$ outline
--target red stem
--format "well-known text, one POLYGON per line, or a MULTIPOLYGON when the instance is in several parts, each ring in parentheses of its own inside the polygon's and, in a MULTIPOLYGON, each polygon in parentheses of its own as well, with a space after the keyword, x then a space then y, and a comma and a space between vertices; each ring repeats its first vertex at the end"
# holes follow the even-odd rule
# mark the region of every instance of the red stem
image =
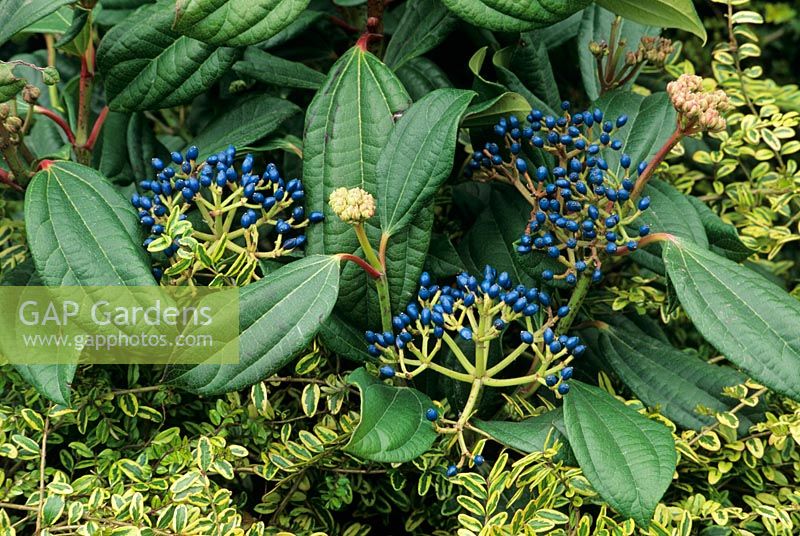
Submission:
POLYGON ((25 190, 12 179, 8 172, 3 169, 0 169, 0 183, 5 184, 15 190, 21 192, 25 190))
POLYGON ((374 279, 379 279, 382 274, 374 268, 368 263, 363 259, 357 256, 350 254, 339 254, 338 256, 341 260, 350 261, 355 263, 359 265, 368 275, 374 279))
POLYGON ((75 136, 68 124, 63 118, 54 112, 48 109, 38 105, 34 106, 34 111, 47 117, 54 121, 65 133, 69 141, 73 146, 75 143, 75 136))
POLYGON ((356 33, 360 30, 357 28, 351 25, 341 18, 333 15, 331 15, 330 20, 333 24, 349 32, 356 33))
POLYGON ((383 37, 382 34, 378 34, 369 32, 364 32, 358 40, 356 44, 361 49, 365 52, 369 51, 368 50, 368 46, 371 39, 383 37))
POLYGON ((109 111, 108 106, 105 106, 101 111, 96 120, 93 127, 91 132, 84 146, 86 149, 91 150, 93 149, 103 125, 109 111))
MULTIPOLYGON (((668 233, 654 233, 642 238, 638 243, 636 249, 642 248, 652 243, 675 239, 675 236, 668 233)), ((618 256, 623 256, 633 252, 626 246, 620 246, 613 255, 618 256)))
POLYGON ((632 200, 636 200, 641 193, 656 168, 665 158, 672 149, 681 139, 685 135, 685 131, 681 127, 679 123, 672 135, 659 150, 636 181, 634 188, 630 196, 632 200))

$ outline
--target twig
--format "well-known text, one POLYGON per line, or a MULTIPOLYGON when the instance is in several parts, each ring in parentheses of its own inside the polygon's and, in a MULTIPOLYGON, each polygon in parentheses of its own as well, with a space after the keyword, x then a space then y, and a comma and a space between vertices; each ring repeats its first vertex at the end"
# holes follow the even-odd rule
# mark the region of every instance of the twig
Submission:
POLYGON ((24 511, 28 511, 37 512, 39 508, 30 506, 22 505, 18 505, 11 503, 4 502, 0 502, 0 508, 4 508, 24 511))
MULTIPOLYGON (((705 434, 710 431, 714 430, 719 427, 720 423, 718 420, 714 424, 704 427, 698 435, 688 442, 687 446, 691 446, 695 443, 705 434)), ((729 411, 728 413, 734 414, 742 409, 748 405, 742 401, 729 411)), ((765 387, 760 389, 747 398, 758 398, 769 390, 765 387)))
POLYGON ((99 134, 105 121, 109 110, 108 106, 105 106, 101 111, 96 120, 94 124, 91 132, 84 146, 86 149, 91 151, 93 149, 96 142, 99 134))
POLYGON ((35 104, 34 109, 35 112, 45 116, 55 122, 65 133, 71 145, 75 145, 76 140, 75 136, 67 122, 62 117, 51 110, 35 104))
POLYGON ((35 533, 38 536, 41 532, 41 526, 43 514, 45 487, 46 454, 47 444, 47 438, 50 424, 49 417, 50 409, 49 407, 45 418, 40 455, 40 462, 39 499, 37 513, 35 533))
POLYGON ((15 190, 21 192, 25 190, 22 187, 14 181, 12 177, 4 169, 0 169, 0 183, 5 184, 11 188, 15 190))

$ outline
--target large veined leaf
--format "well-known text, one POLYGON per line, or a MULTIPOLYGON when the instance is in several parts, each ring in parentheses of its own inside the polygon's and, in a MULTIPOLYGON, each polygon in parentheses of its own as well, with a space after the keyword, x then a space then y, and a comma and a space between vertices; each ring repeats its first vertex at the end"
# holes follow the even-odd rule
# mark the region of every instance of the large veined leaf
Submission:
POLYGON ((56 11, 63 6, 72 3, 72 0, 0 0, 0 34, 0 45, 4 44, 5 42, 17 33, 48 15, 56 11))
POLYGON ((301 14, 309 4, 309 0, 178 0, 176 6, 175 29, 188 36, 213 45, 239 47, 255 44, 275 36, 301 14))
POLYGON ((349 381, 357 385, 361 393, 361 419, 349 443, 344 447, 345 451, 357 457, 373 461, 397 463, 409 461, 423 454, 430 448, 437 436, 432 423, 425 418, 425 410, 434 406, 428 396, 414 389, 406 387, 396 387, 385 384, 370 376, 363 367, 350 374, 349 381))
POLYGON ((35 175, 27 189, 25 203, 25 220, 29 248, 42 281, 49 286, 155 285, 149 261, 140 242, 140 232, 136 214, 129 202, 108 183, 107 179, 91 168, 71 162, 56 162, 35 175))
POLYGON ((242 100, 234 107, 215 119, 187 146, 196 145, 200 150, 202 158, 221 151, 231 144, 237 147, 243 147, 253 143, 273 132, 286 120, 300 111, 299 107, 287 100, 262 94, 258 94, 242 100))
MULTIPOLYGON (((381 152, 387 143, 395 123, 395 115, 408 109, 411 103, 405 90, 392 71, 371 54, 357 46, 345 53, 334 65, 308 109, 305 123, 303 179, 309 211, 323 211, 325 221, 308 229, 308 253, 357 253, 360 248, 352 227, 338 219, 328 205, 328 199, 332 191, 340 187, 361 187, 376 196, 377 192, 376 166, 381 152)), ((372 284, 360 268, 349 263, 343 268, 339 310, 345 318, 364 327, 368 322, 368 311, 378 311, 363 298, 372 294, 368 290, 372 284)), ((427 247, 431 218, 408 227, 408 236, 396 235, 390 242, 386 261, 402 261, 402 254, 409 248, 420 252, 423 260, 427 247)), ((364 224, 374 248, 379 244, 380 232, 376 217, 364 224)), ((395 288, 390 289, 393 300, 401 293, 395 288)), ((394 269, 387 269, 391 277, 394 269)))
MULTIPOLYGON (((521 35, 519 43, 512 50, 506 67, 514 73, 521 83, 542 101, 549 105, 551 109, 555 110, 559 108, 561 100, 551 64, 547 47, 543 39, 543 31, 531 31, 521 35)), ((496 66, 500 61, 502 56, 499 51, 493 60, 496 66)))
POLYGON ((706 31, 694 7, 692 0, 648 0, 644 2, 636 0, 597 0, 597 4, 625 18, 644 24, 657 27, 677 28, 690 32, 706 41, 706 31))
POLYGON ((693 196, 688 196, 689 202, 693 205, 697 212, 704 227, 711 251, 728 258, 736 262, 742 262, 753 254, 753 251, 743 244, 736 229, 733 225, 726 223, 718 216, 701 200, 693 196))
MULTIPOLYGON (((612 24, 617 15, 597 5, 591 5, 584 9, 577 40, 580 71, 586 95, 592 100, 600 98, 600 86, 596 59, 589 49, 589 42, 608 41, 612 24)), ((630 20, 622 19, 618 27, 618 38, 625 41, 626 48, 632 51, 636 49, 641 38, 645 36, 654 36, 660 33, 658 27, 652 27, 637 23, 630 20)), ((616 69, 624 65, 624 55, 617 64, 616 69)), ((624 87, 630 87, 635 80, 634 76, 624 87)), ((607 56, 604 61, 610 61, 607 56)))
POLYGON ((243 60, 238 62, 234 66, 235 72, 241 76, 251 78, 264 83, 280 87, 289 87, 311 89, 316 89, 321 85, 325 78, 323 74, 301 63, 288 60, 273 55, 254 47, 248 47, 245 51, 243 60))
POLYGON ((624 90, 616 90, 608 93, 593 104, 605 112, 605 117, 613 121, 623 114, 629 116, 626 125, 616 131, 612 137, 621 140, 623 144, 621 151, 615 151, 609 148, 604 149, 602 153, 612 172, 619 174, 621 170, 619 163, 620 155, 627 154, 631 157, 633 170, 640 162, 650 160, 676 129, 676 112, 665 92, 654 93, 646 97, 624 90))
MULTIPOLYGON (((74 377, 77 368, 76 364, 64 363, 63 364, 41 365, 29 365, 13 364, 14 367, 26 381, 34 387, 41 395, 58 404, 69 405, 70 395, 70 384, 74 377)), ((33 260, 29 258, 13 269, 4 273, 0 281, 0 286, 40 286, 42 282, 36 271, 33 260)))
POLYGON ((453 85, 444 72, 439 66, 432 61, 424 57, 418 57, 410 60, 401 67, 396 70, 396 74, 403 84, 413 100, 417 100, 436 89, 451 87, 453 85))
POLYGON ((490 435, 496 441, 504 445, 526 454, 542 451, 546 448, 551 448, 556 441, 562 444, 558 452, 562 455, 569 449, 565 449, 566 438, 561 434, 556 425, 563 427, 563 412, 560 407, 540 415, 520 421, 490 421, 474 420, 475 427, 490 435))
POLYGON ((704 248, 708 247, 708 241, 703 223, 688 196, 684 195, 671 185, 661 180, 651 179, 643 191, 643 196, 649 196, 651 200, 651 207, 636 220, 636 225, 646 224, 650 226, 652 232, 668 232, 676 236, 687 239, 704 248))
POLYGON ((752 378, 785 395, 800 401, 800 307, 800 302, 776 285, 755 272, 718 255, 687 240, 676 237, 664 243, 663 258, 668 275, 680 302, 700 333, 730 361, 746 371, 752 378))
POLYGON ((330 314, 335 304, 339 281, 339 261, 337 257, 313 255, 291 263, 267 275, 259 281, 243 288, 240 293, 239 342, 240 363, 234 364, 201 364, 188 369, 180 369, 170 377, 171 381, 188 390, 204 395, 218 394, 247 387, 275 373, 301 351, 316 334, 321 324, 330 314))
POLYGON ((396 30, 392 35, 383 58, 386 65, 396 70, 415 57, 421 56, 441 43, 453 29, 458 21, 456 17, 438 0, 414 0, 405 4, 405 10, 396 30))
POLYGON ((98 68, 104 76, 106 95, 110 109, 118 111, 134 111, 166 108, 186 103, 207 90, 218 80, 239 57, 240 52, 232 48, 220 48, 181 35, 172 29, 174 14, 172 2, 162 2, 145 6, 113 28, 104 36, 97 53, 98 68))
POLYGON ((513 281, 528 285, 534 284, 538 279, 542 271, 547 268, 558 271, 562 269, 557 262, 540 252, 535 252, 522 256, 518 254, 514 245, 528 221, 530 214, 530 205, 514 190, 505 186, 495 186, 492 190, 488 205, 480 215, 458 245, 457 249, 467 270, 475 274, 481 273, 485 265, 490 264, 500 271, 508 271, 513 281))
POLYGON ((459 122, 475 93, 471 91, 452 89, 439 89, 427 95, 412 105, 395 126, 377 164, 377 176, 378 208, 383 233, 391 236, 397 233, 416 217, 421 209, 427 206, 440 186, 449 175, 452 168, 459 122))
POLYGON ((621 514, 634 520, 639 526, 646 527, 653 515, 656 507, 671 481, 675 470, 677 459, 672 433, 665 425, 647 418, 617 400, 602 389, 572 380, 570 392, 564 397, 564 418, 566 434, 573 452, 584 474, 606 502, 621 514))
POLYGON ((358 362, 370 362, 376 359, 367 352, 363 332, 357 329, 347 322, 335 314, 331 314, 321 325, 319 335, 325 347, 339 356, 358 362))
POLYGON ((445 5, 463 19, 477 26, 495 31, 512 32, 525 31, 548 26, 564 19, 587 6, 591 0, 522 0, 513 2, 506 0, 442 0, 445 5))
MULTIPOLYGON (((662 340, 650 336, 626 318, 620 318, 611 325, 606 325, 598 330, 597 345, 597 354, 601 356, 640 400, 652 407, 658 407, 661 413, 683 427, 698 430, 715 422, 715 417, 697 411, 700 406, 718 412, 728 411, 739 401, 722 395, 722 387, 743 384, 747 378, 730 368, 709 364, 697 356, 677 349, 662 340), (707 391, 706 384, 710 378, 715 380, 715 392, 707 391)), ((747 430, 751 423, 747 418, 740 417, 743 432, 747 430)))

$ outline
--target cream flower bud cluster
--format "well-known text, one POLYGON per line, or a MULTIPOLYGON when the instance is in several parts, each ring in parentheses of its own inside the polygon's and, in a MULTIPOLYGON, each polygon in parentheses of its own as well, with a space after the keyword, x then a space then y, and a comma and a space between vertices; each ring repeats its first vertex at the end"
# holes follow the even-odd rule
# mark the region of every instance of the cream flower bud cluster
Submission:
POLYGON ((350 224, 356 224, 364 222, 373 216, 375 212, 375 199, 370 193, 361 188, 357 187, 349 189, 343 187, 337 189, 332 192, 329 198, 329 204, 336 215, 343 221, 350 224))
POLYGON ((668 57, 673 53, 675 48, 671 40, 658 36, 643 36, 636 51, 627 53, 626 63, 633 65, 646 61, 655 66, 660 67, 664 65, 668 57))
POLYGON ((674 106, 686 123, 712 132, 724 130, 726 126, 726 120, 721 114, 730 108, 730 102, 723 90, 704 91, 702 87, 702 77, 685 74, 667 85, 667 91, 674 106))

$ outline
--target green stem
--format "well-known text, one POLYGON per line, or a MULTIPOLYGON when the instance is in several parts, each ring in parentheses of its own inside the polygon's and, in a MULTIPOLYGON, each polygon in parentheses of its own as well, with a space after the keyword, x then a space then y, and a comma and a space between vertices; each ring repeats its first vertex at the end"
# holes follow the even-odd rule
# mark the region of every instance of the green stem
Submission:
POLYGON ((466 403, 457 422, 457 427, 460 432, 464 427, 472 414, 479 399, 484 381, 476 377, 472 383, 472 385, 467 402, 466 403))
POLYGON ((378 295, 382 326, 383 331, 392 331, 392 325, 391 321, 392 315, 389 289, 385 266, 381 263, 369 241, 363 225, 359 223, 353 226, 360 245, 368 262, 377 270, 381 273, 380 277, 375 280, 378 295))
POLYGON ((567 332, 573 323, 582 304, 588 292, 591 282, 591 274, 584 274, 579 280, 568 304, 570 309, 568 314, 559 322, 558 329, 559 334, 563 334, 567 332))
POLYGON ((491 378, 503 370, 507 367, 519 357, 525 350, 530 345, 524 344, 520 344, 517 348, 496 365, 490 368, 486 372, 486 377, 491 378))
POLYGON ((495 387, 506 387, 522 385, 534 382, 540 378, 540 374, 536 373, 531 375, 521 377, 504 379, 489 378, 484 381, 484 385, 495 387))
POLYGON ((456 343, 446 331, 443 336, 443 339, 453 353, 457 358, 460 363, 467 373, 471 374, 475 374, 475 368, 469 361, 465 355, 461 350, 456 343))

